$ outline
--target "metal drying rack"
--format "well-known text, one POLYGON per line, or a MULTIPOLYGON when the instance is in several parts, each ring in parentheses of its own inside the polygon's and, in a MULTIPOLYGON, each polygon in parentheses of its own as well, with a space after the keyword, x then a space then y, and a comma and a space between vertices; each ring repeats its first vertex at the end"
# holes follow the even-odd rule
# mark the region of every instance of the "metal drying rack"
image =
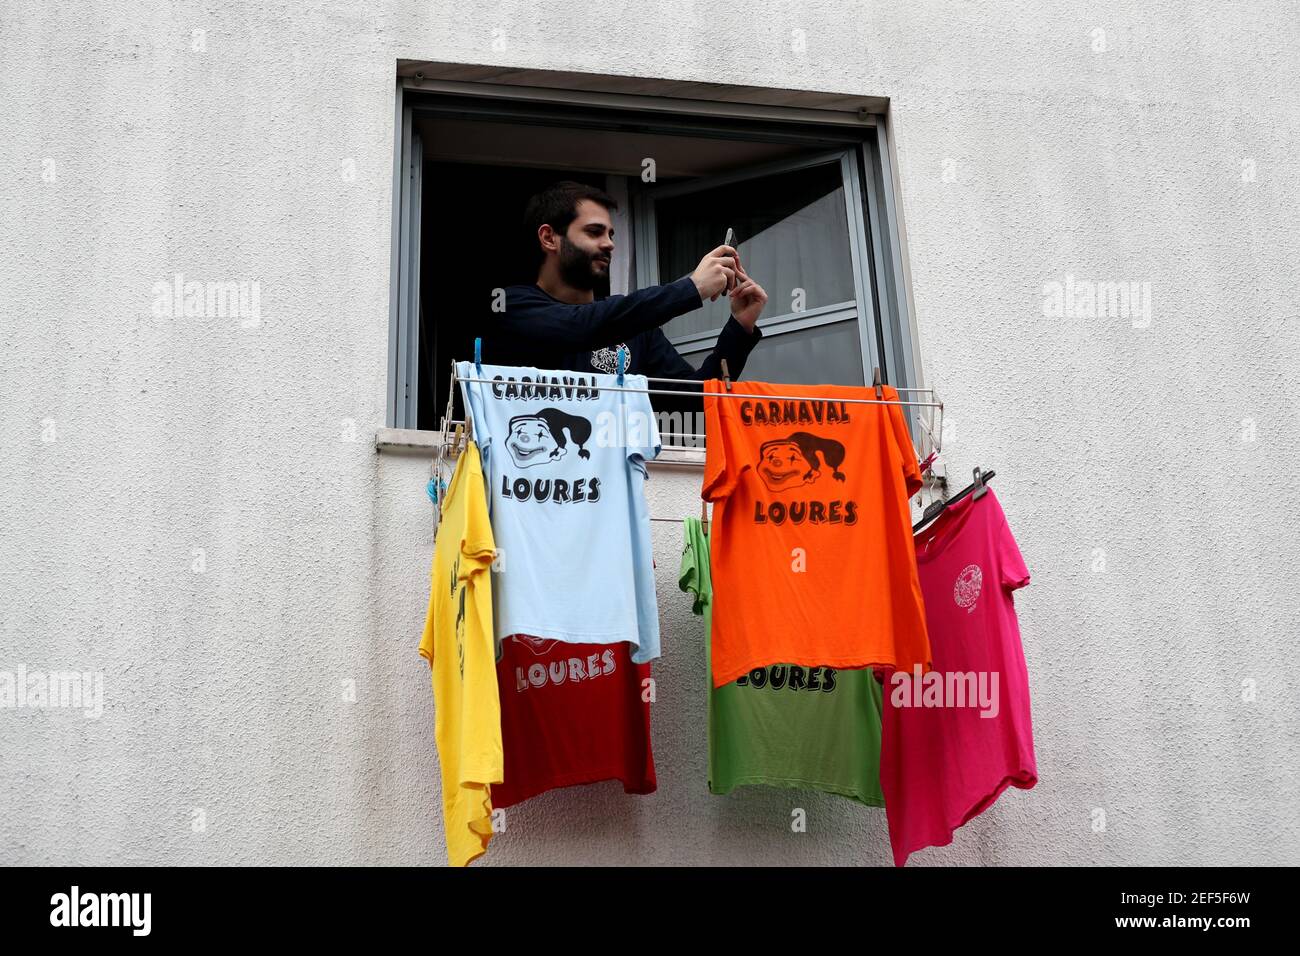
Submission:
MULTIPOLYGON (((463 377, 458 374, 458 361, 452 360, 447 405, 439 429, 441 437, 435 457, 431 463, 431 477, 436 477, 436 468, 449 452, 455 454, 472 436, 472 420, 467 406, 465 420, 452 419, 457 382, 490 384, 495 380, 483 377, 481 358, 481 339, 476 339, 474 365, 477 376, 463 377)), ((893 388, 898 393, 928 395, 931 401, 884 399, 879 367, 873 369, 873 383, 867 388, 875 388, 877 398, 872 399, 860 398, 832 399, 843 404, 894 405, 933 409, 929 425, 919 415, 915 420, 929 442, 929 452, 923 459, 928 471, 929 464, 943 450, 941 441, 944 405, 932 388, 893 388)), ((785 401, 805 401, 816 397, 805 395, 764 395, 736 390, 729 373, 726 359, 721 362, 724 390, 716 392, 699 392, 700 397, 725 398, 744 398, 785 401)), ((619 348, 617 358, 616 386, 599 385, 604 390, 683 397, 696 394, 682 389, 663 389, 630 387, 624 384, 625 349, 619 348)), ((668 383, 703 388, 704 380, 643 376, 647 382, 668 383)), ((696 433, 660 432, 661 436, 698 440, 705 439, 704 435, 696 433)), ((678 461, 673 464, 703 467, 703 462, 678 461)), ((680 518, 655 518, 650 521, 680 522, 680 518)), ((701 510, 707 525, 707 506, 701 510)), ((936 476, 937 483, 946 484, 942 478, 936 476)))
MULTIPOLYGON (((873 369, 873 382, 871 386, 876 392, 876 399, 843 398, 833 400, 843 404, 895 405, 937 409, 938 421, 933 429, 921 421, 921 426, 931 440, 932 450, 936 453, 941 450, 942 416, 944 405, 938 398, 933 388, 894 388, 897 393, 910 393, 929 394, 933 400, 927 401, 884 399, 879 367, 873 369)), ((466 382, 491 384, 494 380, 482 377, 480 340, 476 339, 474 366, 479 375, 471 377, 461 377, 457 371, 458 361, 452 361, 446 410, 440 428, 443 441, 447 440, 448 430, 457 425, 465 426, 467 434, 472 428, 472 422, 467 410, 466 419, 458 420, 451 418, 457 382, 466 382)), ((718 398, 760 398, 765 400, 804 401, 817 396, 799 395, 759 395, 755 393, 734 391, 725 358, 722 363, 724 391, 698 394, 718 398)), ((618 385, 598 387, 606 390, 643 394, 654 394, 681 397, 694 394, 680 389, 635 388, 624 385, 624 351, 621 347, 618 353, 619 369, 616 375, 618 385)), ((704 380, 643 376, 649 382, 669 383, 703 388, 704 380)), ((669 433, 677 437, 705 437, 694 433, 669 433)))

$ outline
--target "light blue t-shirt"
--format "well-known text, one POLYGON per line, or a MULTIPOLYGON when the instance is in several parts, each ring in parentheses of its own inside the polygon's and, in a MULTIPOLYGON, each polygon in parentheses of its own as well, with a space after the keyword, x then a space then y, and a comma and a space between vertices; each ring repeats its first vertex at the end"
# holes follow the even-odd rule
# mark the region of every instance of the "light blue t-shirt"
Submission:
MULTIPOLYGON (((646 461, 660 454, 660 436, 647 393, 618 391, 616 375, 486 365, 478 372, 471 362, 460 362, 456 367, 483 462, 494 536, 499 554, 492 578, 495 634, 497 641, 516 633, 576 643, 633 643, 632 661, 642 663, 660 656, 660 641, 648 509, 645 499, 646 461)), ((623 388, 647 388, 645 375, 625 375, 623 388)))

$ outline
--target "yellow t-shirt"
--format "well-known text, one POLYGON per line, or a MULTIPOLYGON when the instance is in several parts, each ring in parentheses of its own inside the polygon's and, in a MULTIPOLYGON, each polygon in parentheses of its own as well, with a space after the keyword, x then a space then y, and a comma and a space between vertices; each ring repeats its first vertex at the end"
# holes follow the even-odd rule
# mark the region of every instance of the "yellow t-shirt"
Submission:
POLYGON ((449 861, 452 866, 464 866, 484 853, 492 834, 490 785, 503 781, 503 749, 493 633, 491 574, 494 546, 478 446, 471 443, 459 459, 443 504, 442 518, 436 536, 431 576, 431 592, 419 654, 430 662, 435 708, 435 734, 441 771, 443 811, 449 861))

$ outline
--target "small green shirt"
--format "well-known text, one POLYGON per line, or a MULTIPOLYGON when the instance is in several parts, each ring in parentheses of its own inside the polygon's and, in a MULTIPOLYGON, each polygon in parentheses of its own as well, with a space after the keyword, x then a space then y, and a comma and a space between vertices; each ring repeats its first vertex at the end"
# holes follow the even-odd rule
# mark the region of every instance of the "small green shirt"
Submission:
POLYGON ((879 777, 882 692, 870 669, 853 670, 778 664, 758 669, 722 687, 712 688, 710 654, 712 627, 712 596, 709 544, 698 518, 685 518, 685 540, 679 575, 679 588, 694 595, 693 612, 704 616, 706 656, 705 675, 710 695, 708 710, 709 788, 712 794, 727 794, 737 786, 757 784, 811 788, 845 796, 869 806, 884 806, 879 777))

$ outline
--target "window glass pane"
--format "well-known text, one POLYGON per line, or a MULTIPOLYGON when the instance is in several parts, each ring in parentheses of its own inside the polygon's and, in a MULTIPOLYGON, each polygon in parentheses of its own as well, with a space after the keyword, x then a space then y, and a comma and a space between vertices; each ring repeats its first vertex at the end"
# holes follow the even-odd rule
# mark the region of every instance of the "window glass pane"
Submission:
MULTIPOLYGON (((670 282, 693 271, 704 254, 721 243, 729 226, 735 230, 743 265, 770 296, 765 317, 791 313, 794 289, 803 289, 805 310, 854 300, 855 296, 841 169, 838 161, 804 169, 775 174, 657 201, 655 206, 660 282, 670 282)), ((673 320, 663 327, 668 337, 721 328, 730 314, 730 301, 722 296, 699 309, 673 320)))
MULTIPOLYGON (((765 336, 750 355, 744 370, 743 379, 797 384, 828 384, 863 385, 862 354, 857 319, 776 335, 765 336)), ((699 352, 684 356, 697 368, 707 353, 699 352)))

